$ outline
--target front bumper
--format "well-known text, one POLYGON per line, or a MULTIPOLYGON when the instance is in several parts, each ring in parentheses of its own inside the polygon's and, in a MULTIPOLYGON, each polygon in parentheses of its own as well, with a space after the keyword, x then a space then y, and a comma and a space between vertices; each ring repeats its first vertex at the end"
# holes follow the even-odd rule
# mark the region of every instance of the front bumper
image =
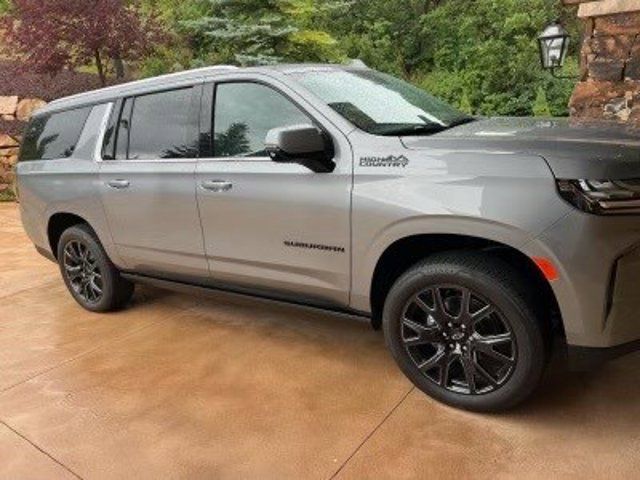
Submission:
POLYGON ((550 259, 560 272, 559 278, 551 282, 560 310, 570 353, 577 352, 578 357, 588 351, 583 349, 615 349, 609 352, 595 353, 594 357, 611 357, 633 350, 636 341, 640 340, 640 216, 602 217, 586 214, 576 210, 560 221, 556 223, 526 247, 526 253, 531 257, 544 256, 550 259))
POLYGON ((634 352, 640 350, 640 339, 628 343, 616 346, 604 348, 600 348, 573 346, 568 346, 567 351, 567 356, 569 368, 573 371, 588 371, 606 362, 634 352))
MULTIPOLYGON (((618 339, 630 339, 640 336, 640 248, 634 248, 617 259, 612 268, 609 287, 605 301, 605 320, 603 334, 605 338, 618 339)), ((640 350, 640 339, 635 339, 622 344, 601 348, 577 346, 568 346, 568 358, 571 369, 576 370, 586 370, 612 359, 640 350)))

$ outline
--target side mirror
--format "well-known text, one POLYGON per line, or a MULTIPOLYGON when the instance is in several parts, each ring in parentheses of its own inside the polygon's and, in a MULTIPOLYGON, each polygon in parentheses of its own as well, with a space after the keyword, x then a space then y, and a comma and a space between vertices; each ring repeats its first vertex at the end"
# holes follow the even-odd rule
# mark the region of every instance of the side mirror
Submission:
POLYGON ((311 125, 295 125, 270 130, 267 134, 265 141, 265 149, 274 162, 285 163, 297 163, 303 165, 317 173, 330 173, 336 168, 333 159, 333 149, 325 135, 317 128, 311 125))

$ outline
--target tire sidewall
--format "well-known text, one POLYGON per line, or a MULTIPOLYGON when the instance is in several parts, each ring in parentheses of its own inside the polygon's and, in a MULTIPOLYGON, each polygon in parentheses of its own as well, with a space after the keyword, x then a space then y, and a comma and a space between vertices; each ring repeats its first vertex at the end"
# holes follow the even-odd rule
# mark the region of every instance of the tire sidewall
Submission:
POLYGON ((512 407, 527 397, 539 382, 545 363, 545 349, 542 333, 533 312, 515 289, 501 283, 495 278, 480 271, 453 264, 431 264, 427 263, 400 278, 392 288, 385 303, 383 318, 383 325, 386 343, 399 367, 418 388, 439 401, 458 407, 476 411, 490 411, 501 410, 512 407), (402 339, 402 317, 408 301, 419 293, 434 285, 446 285, 466 287, 495 305, 503 315, 514 335, 517 349, 517 363, 506 383, 493 392, 477 395, 466 395, 448 391, 437 385, 420 372, 406 351, 402 339))
POLYGON ((85 309, 96 312, 103 312, 109 310, 113 298, 115 294, 114 287, 116 279, 114 277, 114 269, 104 250, 96 238, 79 225, 68 229, 62 234, 58 243, 58 263, 64 282, 74 299, 85 309), (103 292, 101 299, 97 302, 87 302, 75 291, 66 273, 64 266, 64 250, 70 241, 79 241, 86 245, 93 255, 100 270, 102 276, 103 292))

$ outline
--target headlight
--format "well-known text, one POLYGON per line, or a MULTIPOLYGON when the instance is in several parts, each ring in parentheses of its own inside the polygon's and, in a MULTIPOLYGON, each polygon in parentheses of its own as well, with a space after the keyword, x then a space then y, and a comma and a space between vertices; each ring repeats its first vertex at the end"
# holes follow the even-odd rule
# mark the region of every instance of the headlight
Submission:
POLYGON ((640 179, 632 180, 558 180, 557 184, 561 196, 570 203, 581 210, 589 213, 601 215, 640 214, 640 179))

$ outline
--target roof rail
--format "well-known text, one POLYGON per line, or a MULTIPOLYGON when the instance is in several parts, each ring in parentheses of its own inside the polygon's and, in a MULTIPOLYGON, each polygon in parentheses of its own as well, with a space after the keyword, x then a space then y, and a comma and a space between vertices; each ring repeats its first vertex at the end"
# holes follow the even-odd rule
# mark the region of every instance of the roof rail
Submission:
POLYGON ((160 79, 168 79, 196 74, 209 72, 219 70, 234 70, 240 68, 233 65, 217 65, 213 66, 209 66, 188 70, 181 71, 149 78, 138 80, 110 86, 90 91, 80 93, 70 96, 54 100, 49 104, 54 106, 57 102, 72 100, 83 96, 89 93, 105 93, 122 88, 124 86, 131 86, 144 85, 160 79))

